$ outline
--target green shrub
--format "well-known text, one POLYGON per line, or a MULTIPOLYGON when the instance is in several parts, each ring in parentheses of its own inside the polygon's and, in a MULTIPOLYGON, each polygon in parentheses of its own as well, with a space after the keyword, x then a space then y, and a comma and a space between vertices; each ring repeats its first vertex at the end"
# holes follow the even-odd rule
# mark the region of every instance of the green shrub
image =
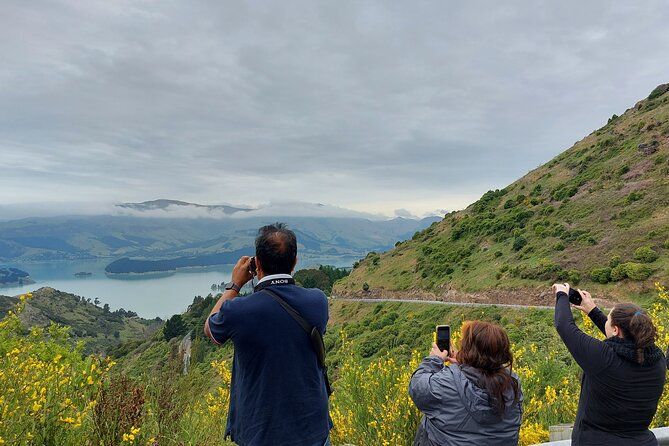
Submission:
POLYGON ((658 259, 659 254, 655 251, 649 246, 643 246, 636 249, 634 253, 634 258, 639 261, 645 263, 651 263, 658 259))
POLYGON ((653 90, 648 97, 649 100, 652 100, 656 98, 661 96, 668 91, 665 85, 660 85, 653 90))
POLYGON ((167 320, 163 328, 163 335, 165 340, 168 341, 173 338, 184 334, 190 329, 183 320, 182 316, 180 314, 176 314, 167 320))
POLYGON ((560 241, 553 246, 553 250, 558 251, 562 251, 566 248, 564 243, 560 241))
POLYGON ((581 275, 579 271, 577 270, 571 269, 573 270, 568 270, 567 275, 567 279, 569 283, 573 285, 577 285, 579 284, 581 279, 581 275))
POLYGON ((501 257, 504 254, 501 251, 497 251, 494 253, 494 257, 497 258, 501 257))
POLYGON ((630 192, 625 199, 625 204, 630 204, 639 200, 643 197, 643 193, 639 192, 630 192))
POLYGON ((664 245, 663 243, 663 248, 668 249, 669 249, 669 239, 665 240, 664 245))
POLYGON ((562 201, 566 200, 576 194, 578 190, 578 187, 574 185, 570 185, 564 184, 553 190, 551 194, 551 198, 555 201, 562 201))
POLYGON ((627 274, 626 265, 624 264, 617 264, 617 265, 613 267, 610 274, 611 280, 616 282, 619 281, 623 280, 627 278, 627 274))
POLYGON ((619 255, 616 255, 612 256, 609 263, 609 267, 614 268, 621 264, 621 258, 619 255))
POLYGON ((368 283, 366 282, 364 282, 362 286, 363 291, 365 291, 365 292, 369 291, 369 287, 370 288, 368 283))
POLYGON ((647 279, 652 274, 653 270, 649 266, 637 263, 632 262, 628 262, 624 264, 627 277, 632 280, 639 281, 647 279))
POLYGON ((527 244, 527 240, 523 237, 519 236, 514 239, 513 245, 512 247, 514 251, 518 251, 523 248, 527 244))
POLYGON ((604 268, 596 268, 591 271, 590 276, 593 281, 600 283, 605 284, 611 281, 611 268, 606 267, 604 268))

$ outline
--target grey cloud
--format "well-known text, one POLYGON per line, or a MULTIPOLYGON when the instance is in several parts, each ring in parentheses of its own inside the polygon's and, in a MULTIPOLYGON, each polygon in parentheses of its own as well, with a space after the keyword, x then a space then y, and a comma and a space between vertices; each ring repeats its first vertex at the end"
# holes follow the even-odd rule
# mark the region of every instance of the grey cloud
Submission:
POLYGON ((668 79, 669 15, 665 2, 470 2, 465 4, 378 2, 143 2, 130 0, 121 2, 5 2, 0 27, 0 203, 59 201, 139 201, 161 197, 177 197, 191 201, 265 203, 273 199, 321 202, 391 214, 398 207, 419 215, 438 207, 459 208, 490 188, 501 187, 560 152, 668 79))

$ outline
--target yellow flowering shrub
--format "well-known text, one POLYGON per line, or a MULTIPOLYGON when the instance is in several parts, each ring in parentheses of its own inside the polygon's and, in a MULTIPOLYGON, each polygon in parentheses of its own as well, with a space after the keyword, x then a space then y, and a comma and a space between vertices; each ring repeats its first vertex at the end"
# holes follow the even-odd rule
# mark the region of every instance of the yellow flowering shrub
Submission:
MULTIPOLYGON (((658 337, 658 345, 665 353, 669 345, 669 293, 666 288, 657 283, 655 283, 658 293, 658 297, 652 305, 649 311, 650 318, 652 318, 657 329, 658 337)), ((665 391, 660 401, 656 415, 654 419, 652 427, 665 426, 669 426, 669 384, 666 385, 665 391)))
POLYGON ((408 385, 412 374, 422 358, 419 353, 415 352, 409 364, 397 363, 392 357, 385 357, 372 362, 365 367, 351 352, 350 346, 345 340, 343 349, 346 353, 338 372, 339 376, 335 385, 335 391, 330 401, 331 414, 334 425, 331 436, 334 445, 344 444, 396 446, 407 445, 413 439, 420 416, 408 394, 408 385))
MULTIPOLYGON (((114 363, 93 356, 83 357, 81 344, 73 347, 66 329, 53 325, 46 329, 23 330, 18 316, 28 295, 0 323, 0 445, 73 445, 108 446, 99 434, 99 413, 106 402, 104 396, 120 378, 109 371, 114 363)), ((423 355, 414 351, 410 360, 398 361, 389 355, 366 361, 352 352, 357 350, 344 336, 337 353, 339 367, 332 374, 335 392, 330 401, 330 410, 334 425, 331 435, 333 444, 398 446, 411 445, 421 416, 408 395, 408 383, 423 355)), ((175 372, 167 378, 160 376, 151 381, 133 381, 130 385, 141 388, 145 399, 130 398, 137 406, 137 416, 110 432, 118 444, 152 446, 230 444, 223 439, 230 396, 230 361, 214 361, 193 367, 187 377, 175 372)), ((547 441, 549 425, 573 422, 578 404, 581 372, 550 326, 544 327, 545 319, 537 330, 540 335, 513 345, 514 370, 520 377, 524 395, 524 415, 520 433, 520 445, 525 446, 547 441)), ((664 351, 669 344, 669 292, 658 284, 658 296, 648 310, 658 330, 658 344, 664 351)), ((664 393, 652 426, 669 426, 669 392, 664 393)), ((588 318, 578 314, 577 321, 588 334, 603 338, 588 318)), ((453 345, 458 345, 459 331, 453 326, 453 345)))
POLYGON ((19 319, 19 314, 24 309, 25 301, 32 296, 28 294, 21 297, 21 303, 0 322, 0 408, 0 443, 16 445, 25 444, 53 445, 60 444, 77 444, 85 434, 83 426, 88 422, 102 378, 112 364, 93 356, 83 357, 81 345, 74 346, 69 342, 68 329, 54 325, 47 328, 34 328, 26 334, 19 319))

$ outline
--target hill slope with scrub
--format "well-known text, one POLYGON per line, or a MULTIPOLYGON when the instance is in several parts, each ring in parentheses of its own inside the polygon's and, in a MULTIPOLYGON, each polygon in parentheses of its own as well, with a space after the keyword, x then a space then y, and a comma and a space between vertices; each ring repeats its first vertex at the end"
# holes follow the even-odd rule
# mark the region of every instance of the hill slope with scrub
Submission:
POLYGON ((566 151, 503 189, 486 192, 480 199, 462 211, 454 212, 384 254, 371 253, 357 264, 351 274, 335 286, 334 293, 338 295, 377 297, 409 296, 430 299, 541 303, 551 300, 543 290, 552 281, 565 280, 585 286, 612 300, 631 297, 641 301, 652 296, 654 282, 666 283, 669 277, 669 83, 658 87, 646 98, 620 116, 613 115, 606 125, 587 136, 566 151))
MULTIPOLYGON (((138 317, 134 312, 122 309, 111 311, 108 306, 101 307, 87 298, 63 292, 47 287, 42 287, 34 292, 26 303, 20 317, 26 330, 35 327, 48 327, 53 323, 68 327, 73 341, 84 341, 84 352, 89 353, 107 354, 122 343, 143 341, 151 337, 154 332, 162 326, 163 321, 159 319, 149 320, 138 317)), ((0 295, 0 318, 4 317, 19 301, 18 297, 0 295)))

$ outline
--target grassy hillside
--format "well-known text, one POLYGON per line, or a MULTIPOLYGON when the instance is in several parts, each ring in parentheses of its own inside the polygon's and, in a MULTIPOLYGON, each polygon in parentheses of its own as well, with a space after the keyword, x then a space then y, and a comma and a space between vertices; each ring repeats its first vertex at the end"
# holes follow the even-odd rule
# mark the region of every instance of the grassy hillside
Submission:
POLYGON ((538 291, 555 279, 579 282, 612 299, 650 297, 655 280, 666 283, 669 278, 669 84, 664 84, 621 116, 614 115, 605 126, 589 135, 549 162, 501 190, 489 191, 465 210, 453 213, 384 254, 371 253, 357 265, 350 276, 336 285, 334 292, 341 295, 413 294, 427 298, 456 298, 458 294, 475 293, 470 299, 489 300, 508 299, 508 289, 516 290, 511 299, 539 303, 538 291))
MULTIPOLYGON (((27 301, 25 309, 21 314, 21 321, 26 328, 35 327, 47 327, 53 322, 70 328, 70 333, 74 341, 85 341, 84 348, 86 353, 107 353, 121 343, 146 340, 163 324, 162 320, 148 320, 137 317, 134 313, 121 310, 111 312, 94 304, 87 300, 75 295, 59 291, 52 288, 44 287, 32 293, 32 298, 27 301)), ((18 298, 7 296, 0 296, 0 317, 4 316, 18 302, 18 298)))

